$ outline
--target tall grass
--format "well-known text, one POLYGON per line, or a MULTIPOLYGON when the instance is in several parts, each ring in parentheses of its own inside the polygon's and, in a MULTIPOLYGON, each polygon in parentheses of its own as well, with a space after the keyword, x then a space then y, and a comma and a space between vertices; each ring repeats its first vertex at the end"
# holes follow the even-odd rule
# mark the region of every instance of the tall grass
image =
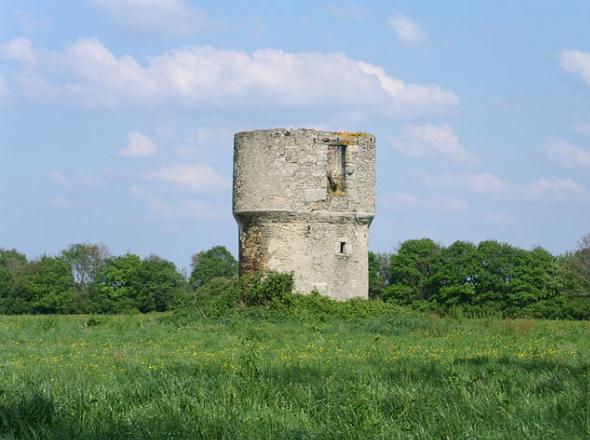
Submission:
POLYGON ((590 438, 590 323, 582 322, 477 319, 449 319, 402 313, 390 316, 367 316, 361 319, 276 319, 230 315, 212 318, 159 314, 131 316, 40 316, 0 317, 0 439, 228 438, 448 439, 549 438, 577 439, 590 438))

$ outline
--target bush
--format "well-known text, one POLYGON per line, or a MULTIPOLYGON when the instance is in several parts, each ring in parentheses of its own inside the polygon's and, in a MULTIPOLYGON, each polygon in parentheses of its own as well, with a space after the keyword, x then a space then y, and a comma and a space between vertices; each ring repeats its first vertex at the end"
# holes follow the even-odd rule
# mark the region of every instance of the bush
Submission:
POLYGON ((283 303, 290 300, 290 296, 294 286, 293 275, 290 273, 266 272, 255 272, 257 273, 246 274, 240 278, 240 302, 246 306, 261 306, 268 307, 275 303, 283 303))
POLYGON ((230 278, 222 277, 213 278, 196 289, 193 294, 187 294, 176 309, 175 314, 182 315, 191 313, 211 317, 220 316, 248 308, 279 309, 291 301, 293 285, 293 274, 272 272, 258 272, 244 275, 241 279, 236 276, 230 278))
POLYGON ((562 318, 567 319, 586 320, 590 319, 590 297, 575 297, 570 299, 563 305, 562 312, 562 318))
POLYGON ((385 288, 383 291, 382 297, 384 301, 389 301, 393 302, 397 304, 408 304, 412 303, 414 291, 411 287, 401 284, 394 284, 385 288))
POLYGON ((232 312, 240 297, 240 283, 238 277, 228 278, 220 278, 214 278, 207 283, 197 289, 194 294, 190 299, 188 309, 197 309, 202 310, 198 313, 208 316, 219 316, 232 312))

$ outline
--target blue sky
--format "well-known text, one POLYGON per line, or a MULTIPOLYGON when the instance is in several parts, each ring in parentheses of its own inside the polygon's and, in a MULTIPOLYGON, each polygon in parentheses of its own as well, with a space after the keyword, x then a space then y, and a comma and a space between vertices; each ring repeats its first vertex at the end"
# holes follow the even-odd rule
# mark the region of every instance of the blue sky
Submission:
POLYGON ((393 251, 400 241, 427 236, 447 245, 456 240, 496 239, 527 248, 540 245, 556 253, 574 249, 579 238, 590 231, 590 3, 586 1, 448 1, 300 1, 294 2, 254 1, 120 0, 54 1, 0 0, 0 247, 17 248, 32 257, 57 252, 74 242, 103 242, 115 253, 157 254, 187 268, 191 254, 220 243, 237 253, 237 228, 231 214, 232 137, 235 131, 275 127, 307 127, 375 133, 378 145, 378 214, 371 228, 370 247, 378 251, 393 251))

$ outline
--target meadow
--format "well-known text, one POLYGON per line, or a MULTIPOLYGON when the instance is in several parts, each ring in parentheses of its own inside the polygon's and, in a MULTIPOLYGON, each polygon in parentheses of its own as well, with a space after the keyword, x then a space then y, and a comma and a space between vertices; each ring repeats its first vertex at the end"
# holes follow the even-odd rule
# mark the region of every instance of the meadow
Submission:
POLYGON ((228 314, 218 317, 164 314, 94 316, 0 316, 0 439, 96 439, 143 438, 356 439, 581 439, 590 437, 590 322, 480 319, 448 319, 402 311, 397 315, 355 319, 309 320, 228 314))

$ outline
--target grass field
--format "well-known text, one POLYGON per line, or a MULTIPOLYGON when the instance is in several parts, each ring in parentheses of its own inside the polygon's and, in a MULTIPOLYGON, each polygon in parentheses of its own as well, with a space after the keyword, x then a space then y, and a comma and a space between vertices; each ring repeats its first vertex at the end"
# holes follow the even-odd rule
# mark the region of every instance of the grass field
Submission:
POLYGON ((178 439, 185 438, 239 438, 500 439, 575 439, 590 438, 590 323, 522 320, 454 320, 412 315, 335 322, 276 321, 230 316, 217 319, 178 319, 170 315, 142 315, 134 316, 68 316, 0 317, 0 438, 101 439, 136 438, 178 439))

